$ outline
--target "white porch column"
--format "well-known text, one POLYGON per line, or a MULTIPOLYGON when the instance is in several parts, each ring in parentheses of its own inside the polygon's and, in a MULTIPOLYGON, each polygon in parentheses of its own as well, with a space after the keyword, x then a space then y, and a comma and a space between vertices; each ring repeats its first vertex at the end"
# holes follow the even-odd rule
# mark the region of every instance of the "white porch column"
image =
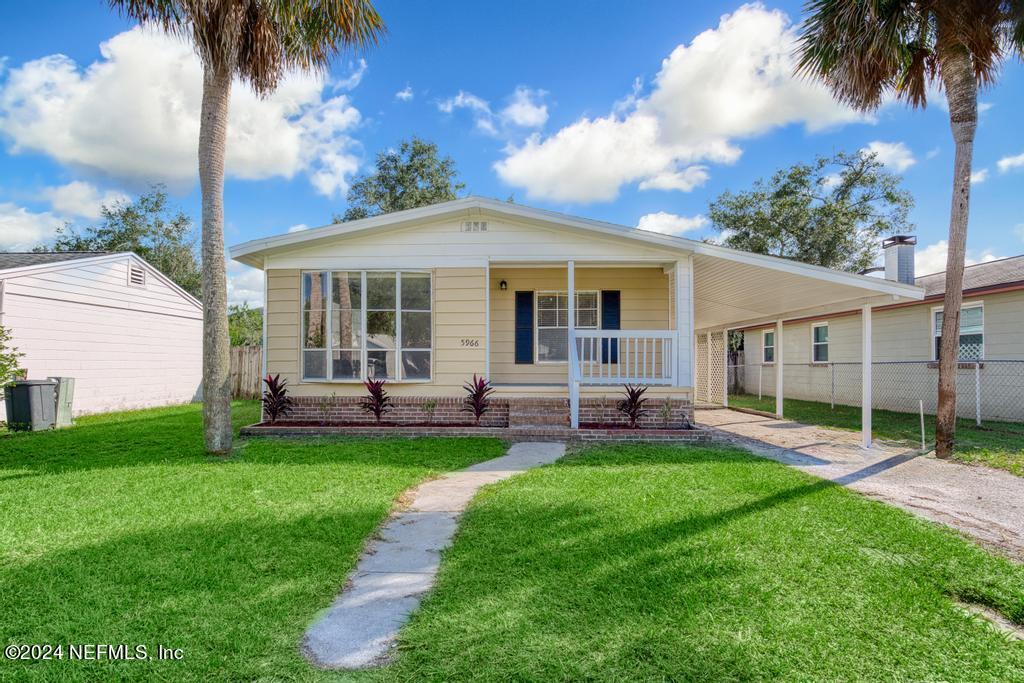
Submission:
POLYGON ((723 340, 723 352, 724 356, 723 367, 723 406, 728 407, 728 394, 729 388, 728 384, 729 378, 729 329, 722 330, 723 340))
POLYGON ((776 415, 781 419, 784 414, 783 406, 784 388, 784 354, 783 331, 783 321, 780 319, 776 321, 775 340, 775 360, 776 384, 776 415))
POLYGON ((694 388, 695 347, 694 324, 692 255, 685 260, 680 260, 675 263, 674 292, 674 314, 676 326, 676 336, 674 342, 675 365, 673 369, 674 377, 674 386, 694 388))
POLYGON ((567 314, 568 318, 567 325, 567 383, 569 391, 570 407, 570 426, 574 429, 578 428, 579 416, 579 385, 578 378, 574 376, 574 368, 576 364, 572 361, 576 354, 575 321, 575 263, 570 259, 567 263, 567 314))
POLYGON ((711 379, 711 370, 712 366, 711 357, 712 353, 711 332, 705 332, 705 344, 707 360, 705 371, 705 401, 710 404, 713 400, 711 393, 712 380, 711 379))
POLYGON ((872 445, 872 311, 870 305, 864 305, 862 309, 862 446, 868 450, 872 445))

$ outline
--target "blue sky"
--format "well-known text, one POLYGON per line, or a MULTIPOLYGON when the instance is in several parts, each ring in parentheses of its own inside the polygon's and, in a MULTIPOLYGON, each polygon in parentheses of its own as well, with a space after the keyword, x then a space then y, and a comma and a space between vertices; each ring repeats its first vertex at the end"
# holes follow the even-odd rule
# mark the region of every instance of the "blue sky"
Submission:
MULTIPOLYGON (((709 201, 726 189, 741 190, 780 167, 837 151, 874 147, 917 200, 912 216, 919 238, 919 273, 942 269, 953 149, 941 96, 922 112, 891 102, 869 118, 842 109, 818 86, 791 79, 789 49, 801 7, 792 1, 759 5, 663 2, 619 3, 567 0, 554 4, 532 0, 501 6, 478 2, 427 3, 387 0, 377 3, 390 31, 382 45, 362 55, 339 56, 326 78, 295 77, 264 102, 237 86, 233 93, 225 198, 228 244, 324 223, 345 209, 345 189, 355 174, 366 171, 375 154, 414 134, 433 140, 455 160, 469 192, 629 225, 638 225, 698 238, 714 234, 704 218, 709 201)), ((0 16, 0 249, 23 248, 47 237, 64 219, 86 225, 102 202, 133 195, 154 182, 167 183, 174 203, 198 219, 200 202, 194 173, 200 71, 188 48, 154 32, 142 32, 110 12, 104 2, 3 3, 0 16)), ((1019 127, 1024 67, 1011 61, 997 86, 981 94, 968 255, 974 261, 1024 253, 1024 140, 1019 127)), ((259 275, 233 263, 231 299, 259 300, 259 275)))

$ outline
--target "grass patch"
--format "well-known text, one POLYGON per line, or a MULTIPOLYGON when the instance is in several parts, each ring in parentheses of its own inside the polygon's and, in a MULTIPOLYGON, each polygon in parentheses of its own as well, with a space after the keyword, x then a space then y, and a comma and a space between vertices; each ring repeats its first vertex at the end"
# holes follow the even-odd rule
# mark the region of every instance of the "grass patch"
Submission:
MULTIPOLYGON (((297 651, 301 635, 318 610, 328 606, 367 538, 402 491, 431 475, 502 454, 500 442, 487 439, 350 440, 242 440, 231 459, 210 459, 202 449, 200 407, 194 405, 81 418, 75 428, 56 432, 8 434, 0 438, 0 640, 9 643, 144 644, 154 653, 158 644, 185 650, 183 662, 0 662, 0 679, 79 680, 263 680, 337 678, 311 668, 297 651)), ((256 402, 234 404, 235 426, 258 420, 256 402)))
MULTIPOLYGON (((984 420, 979 428, 974 420, 958 419, 954 457, 964 462, 999 468, 1024 477, 1024 424, 984 420)), ((858 431, 861 427, 861 408, 856 406, 836 405, 833 410, 829 404, 785 398, 783 410, 786 418, 802 423, 858 431)), ((875 409, 872 414, 872 430, 875 437, 886 440, 904 442, 920 446, 920 415, 875 409)), ((729 395, 730 407, 754 409, 775 414, 775 397, 765 397, 760 399, 752 395, 729 395)), ((925 415, 926 443, 934 444, 935 416, 925 415)))
POLYGON ((454 546, 445 555, 437 589, 401 634, 402 653, 393 666, 371 677, 387 680, 1020 680, 1024 667, 1024 644, 1011 642, 990 625, 958 608, 953 597, 991 605, 1015 619, 1024 618, 1024 568, 990 555, 947 530, 798 471, 736 449, 630 445, 593 447, 554 465, 533 470, 483 491, 464 517, 454 546))

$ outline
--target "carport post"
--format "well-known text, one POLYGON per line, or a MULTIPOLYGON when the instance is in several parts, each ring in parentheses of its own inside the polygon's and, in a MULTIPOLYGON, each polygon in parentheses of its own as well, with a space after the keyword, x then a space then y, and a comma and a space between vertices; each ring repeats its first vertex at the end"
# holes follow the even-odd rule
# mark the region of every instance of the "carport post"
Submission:
POLYGON ((864 305, 862 309, 862 444, 864 448, 870 449, 872 445, 872 313, 870 305, 864 305))
POLYGON ((783 321, 780 319, 776 321, 774 358, 776 378, 776 415, 779 419, 783 417, 784 371, 784 364, 783 321))

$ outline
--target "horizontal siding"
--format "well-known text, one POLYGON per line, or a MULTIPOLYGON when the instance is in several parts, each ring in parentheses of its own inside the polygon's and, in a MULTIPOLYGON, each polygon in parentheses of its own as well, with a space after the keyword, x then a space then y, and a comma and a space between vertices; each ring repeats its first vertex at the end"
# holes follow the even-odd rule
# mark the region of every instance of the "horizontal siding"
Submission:
MULTIPOLYGON (((486 369, 486 326, 484 289, 487 271, 483 268, 439 268, 434 271, 434 354, 433 381, 426 383, 392 384, 391 392, 396 396, 415 395, 444 395, 461 392, 463 384, 475 373, 483 376, 486 369), (478 340, 479 347, 462 347, 462 339, 478 340)), ((272 269, 267 271, 268 371, 272 374, 280 373, 288 379, 295 395, 327 395, 333 393, 340 396, 362 394, 363 389, 360 383, 316 382, 302 382, 300 376, 299 339, 299 315, 300 271, 296 269, 272 269)))
POLYGON ((80 414, 139 408, 187 402, 198 398, 201 382, 202 348, 202 323, 200 319, 183 318, 144 311, 132 311, 73 302, 44 300, 7 291, 4 298, 4 324, 13 334, 13 346, 25 354, 20 363, 32 379, 50 376, 72 376, 76 381, 74 412, 80 414))
MULTIPOLYGON (((568 369, 566 363, 525 364, 516 365, 514 355, 514 297, 516 291, 566 290, 567 284, 567 272, 564 268, 492 268, 490 280, 491 312, 491 374, 494 381, 500 383, 566 383, 568 369), (504 279, 507 283, 507 291, 501 291, 500 283, 504 279)), ((669 278, 660 268, 576 268, 575 278, 577 290, 621 290, 621 329, 669 329, 669 278)))
POLYGON ((201 309, 178 291, 165 283, 152 272, 147 272, 145 287, 128 286, 128 256, 114 261, 69 266, 61 269, 9 277, 6 281, 5 290, 7 294, 38 298, 42 302, 52 300, 155 313, 198 319, 202 317, 201 309))

